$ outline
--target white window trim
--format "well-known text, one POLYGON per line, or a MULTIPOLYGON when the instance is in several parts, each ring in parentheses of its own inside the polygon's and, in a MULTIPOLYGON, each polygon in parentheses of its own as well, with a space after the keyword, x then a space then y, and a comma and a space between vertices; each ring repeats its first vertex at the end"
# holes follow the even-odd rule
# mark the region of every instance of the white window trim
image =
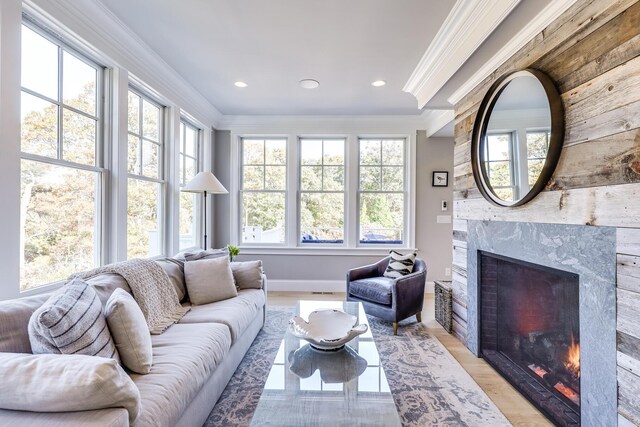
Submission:
MULTIPOLYGON (((173 247, 172 253, 176 253, 179 251, 188 251, 198 249, 202 247, 203 239, 203 227, 204 223, 203 214, 203 201, 201 197, 196 197, 196 203, 195 208, 196 214, 194 219, 196 239, 194 247, 180 248, 179 243, 180 236, 179 223, 179 199, 181 191, 181 181, 182 177, 180 173, 182 147, 180 143, 182 135, 178 135, 177 139, 175 139, 177 147, 176 168, 176 173, 177 179, 174 181, 177 188, 176 203, 177 207, 176 220, 176 243, 173 247)), ((203 151, 204 153, 204 127, 183 111, 181 111, 180 116, 177 122, 177 130, 179 134, 182 122, 196 131, 196 174, 204 170, 203 151)), ((192 158, 190 155, 186 157, 192 158)))
POLYGON ((346 133, 290 133, 256 132, 248 133, 236 132, 232 130, 230 136, 231 145, 230 150, 231 173, 230 180, 230 210, 231 244, 240 247, 244 255, 296 255, 385 256, 390 249, 405 250, 417 250, 415 246, 416 137, 415 133, 377 133, 373 134, 352 132, 346 133), (290 142, 300 138, 321 138, 326 139, 345 138, 347 143, 345 165, 346 195, 346 203, 345 244, 341 247, 337 245, 318 247, 298 244, 298 208, 297 204, 298 192, 289 190, 298 188, 298 164, 291 159, 298 159, 299 144, 290 142), (406 139, 405 159, 406 165, 405 172, 407 180, 405 190, 408 199, 405 203, 405 242, 401 245, 391 245, 379 244, 362 246, 358 245, 357 200, 356 196, 358 188, 358 139, 406 139), (240 227, 241 201, 239 196, 241 155, 241 142, 242 138, 282 138, 287 139, 287 227, 287 239, 284 245, 252 244, 242 244, 240 227))

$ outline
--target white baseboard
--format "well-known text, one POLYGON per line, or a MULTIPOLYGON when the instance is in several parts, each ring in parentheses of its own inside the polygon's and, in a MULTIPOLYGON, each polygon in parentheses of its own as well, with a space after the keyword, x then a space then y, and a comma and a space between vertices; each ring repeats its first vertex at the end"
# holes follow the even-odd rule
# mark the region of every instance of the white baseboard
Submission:
MULTIPOLYGON (((288 292, 345 292, 346 287, 345 281, 341 280, 277 280, 267 279, 267 287, 268 291, 288 292)), ((434 293, 434 281, 426 281, 425 293, 434 293)))
POLYGON ((277 280, 267 279, 267 291, 300 292, 346 292, 346 285, 344 280, 277 280))

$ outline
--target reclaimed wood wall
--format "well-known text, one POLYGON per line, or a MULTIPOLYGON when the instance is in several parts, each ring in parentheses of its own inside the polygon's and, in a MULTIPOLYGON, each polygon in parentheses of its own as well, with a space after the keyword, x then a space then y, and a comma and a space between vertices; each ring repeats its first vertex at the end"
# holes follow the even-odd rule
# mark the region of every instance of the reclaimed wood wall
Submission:
POLYGON ((610 226, 617 228, 618 289, 617 293, 618 377, 619 425, 640 425, 640 0, 578 0, 573 6, 546 28, 456 105, 454 171, 453 269, 454 333, 466 343, 466 315, 467 220, 509 221, 610 226), (470 161, 471 133, 479 104, 492 83, 503 74, 523 68, 534 68, 547 72, 556 83, 564 102, 566 127, 563 151, 556 171, 544 191, 528 204, 515 208, 502 208, 491 205, 483 199, 475 185, 470 161))

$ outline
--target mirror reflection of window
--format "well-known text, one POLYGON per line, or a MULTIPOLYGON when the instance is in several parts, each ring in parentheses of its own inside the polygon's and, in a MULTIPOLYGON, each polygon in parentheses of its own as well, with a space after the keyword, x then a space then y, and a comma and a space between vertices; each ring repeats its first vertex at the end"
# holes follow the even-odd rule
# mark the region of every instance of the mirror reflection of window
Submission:
POLYGON ((534 185, 541 173, 548 152, 550 136, 550 130, 538 130, 536 131, 527 131, 527 158, 528 182, 530 187, 534 185))
POLYGON ((514 136, 514 132, 505 132, 487 135, 484 153, 485 163, 485 169, 491 186, 495 193, 503 200, 513 200, 515 189, 515 185, 513 173, 514 167, 513 163, 514 159, 513 150, 514 136))

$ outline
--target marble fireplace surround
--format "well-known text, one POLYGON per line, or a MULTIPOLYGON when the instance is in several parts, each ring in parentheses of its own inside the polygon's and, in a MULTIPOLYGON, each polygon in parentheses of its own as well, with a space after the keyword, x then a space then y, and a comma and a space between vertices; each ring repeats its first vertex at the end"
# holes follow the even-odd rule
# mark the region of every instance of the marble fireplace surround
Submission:
POLYGON ((583 426, 617 426, 616 334, 616 229, 611 227, 488 221, 468 221, 467 228, 467 288, 467 346, 474 354, 479 355, 478 341, 479 333, 478 288, 478 251, 485 251, 545 266, 579 274, 579 301, 581 364, 581 420, 583 426))

